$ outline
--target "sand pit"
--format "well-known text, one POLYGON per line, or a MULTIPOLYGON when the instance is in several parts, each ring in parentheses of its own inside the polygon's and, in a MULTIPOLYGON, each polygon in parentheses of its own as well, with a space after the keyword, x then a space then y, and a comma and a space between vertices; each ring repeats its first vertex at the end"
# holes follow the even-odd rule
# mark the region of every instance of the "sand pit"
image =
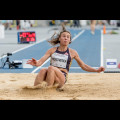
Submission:
MULTIPOLYGON (((1 73, 0 76, 0 100, 120 100, 120 74, 118 73, 82 73, 69 73, 68 80, 66 84, 65 83, 64 88, 61 92, 56 90, 56 87, 49 88, 43 87, 42 88, 39 86, 35 87, 33 86, 34 80, 37 74, 33 74, 23 73, 25 74, 18 73, 20 74, 12 73, 1 73)), ((42 85, 45 86, 45 84, 42 85)))

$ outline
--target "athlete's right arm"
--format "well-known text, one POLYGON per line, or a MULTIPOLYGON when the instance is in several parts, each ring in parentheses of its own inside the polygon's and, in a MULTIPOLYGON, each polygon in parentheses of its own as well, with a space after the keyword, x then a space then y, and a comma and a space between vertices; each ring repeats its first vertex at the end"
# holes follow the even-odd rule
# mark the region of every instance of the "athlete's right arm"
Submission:
POLYGON ((54 48, 50 48, 41 59, 38 60, 36 65, 37 67, 42 65, 56 50, 56 47, 52 47, 54 48))
POLYGON ((40 66, 51 56, 52 52, 52 48, 48 50, 43 57, 38 60, 37 61, 36 67, 37 65, 37 67, 40 66))
POLYGON ((42 65, 52 54, 55 50, 55 48, 52 48, 48 50, 43 57, 38 60, 37 60, 33 58, 31 59, 33 60, 29 60, 28 59, 27 64, 30 64, 37 67, 42 65))

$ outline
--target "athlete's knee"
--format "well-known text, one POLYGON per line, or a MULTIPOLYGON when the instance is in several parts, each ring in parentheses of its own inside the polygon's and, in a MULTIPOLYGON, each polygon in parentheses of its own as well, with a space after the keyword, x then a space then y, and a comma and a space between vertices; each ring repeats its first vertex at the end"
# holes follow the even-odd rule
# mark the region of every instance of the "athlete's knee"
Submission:
POLYGON ((49 66, 48 68, 48 72, 54 71, 54 67, 53 66, 49 66))
POLYGON ((41 69, 39 73, 44 74, 47 72, 47 69, 43 68, 44 69, 41 69))
POLYGON ((40 72, 46 72, 48 70, 44 68, 40 70, 42 71, 40 72))

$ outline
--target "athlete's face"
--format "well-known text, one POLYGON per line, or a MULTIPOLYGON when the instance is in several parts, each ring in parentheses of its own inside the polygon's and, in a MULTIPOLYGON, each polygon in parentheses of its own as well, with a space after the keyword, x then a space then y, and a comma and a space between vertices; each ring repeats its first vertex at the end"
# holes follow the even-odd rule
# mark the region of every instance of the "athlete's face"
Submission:
POLYGON ((67 46, 70 42, 71 38, 71 37, 70 33, 66 32, 63 32, 60 37, 59 40, 61 45, 67 46))

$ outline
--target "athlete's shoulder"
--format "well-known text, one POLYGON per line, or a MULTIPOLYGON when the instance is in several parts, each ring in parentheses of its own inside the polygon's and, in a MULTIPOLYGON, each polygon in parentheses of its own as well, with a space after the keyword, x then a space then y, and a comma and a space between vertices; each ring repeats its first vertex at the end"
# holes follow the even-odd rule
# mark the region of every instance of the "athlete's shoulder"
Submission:
POLYGON ((55 51, 57 48, 58 47, 54 47, 49 49, 51 51, 55 51))
POLYGON ((74 59, 75 58, 78 56, 79 56, 77 51, 73 49, 70 48, 69 50, 70 50, 71 57, 72 55, 74 59))
POLYGON ((51 54, 55 52, 57 48, 58 47, 54 47, 49 49, 48 50, 47 52, 51 54))
POLYGON ((71 48, 69 48, 70 52, 75 53, 77 53, 77 51, 71 48))

